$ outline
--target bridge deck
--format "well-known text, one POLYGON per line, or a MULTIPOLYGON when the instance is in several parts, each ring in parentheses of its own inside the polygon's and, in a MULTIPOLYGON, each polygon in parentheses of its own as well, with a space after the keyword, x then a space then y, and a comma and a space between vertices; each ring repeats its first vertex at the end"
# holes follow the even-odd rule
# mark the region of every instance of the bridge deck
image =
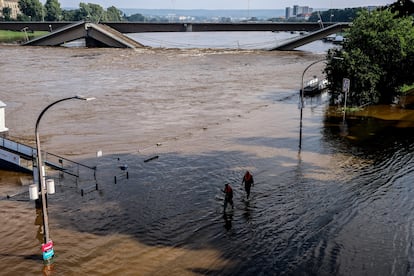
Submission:
POLYGON ((298 47, 302 46, 306 44, 323 38, 331 34, 337 33, 342 31, 350 25, 347 23, 338 23, 334 25, 333 25, 308 34, 307 35, 295 38, 277 46, 270 50, 292 50, 298 47))
MULTIPOLYGON (((252 22, 230 23, 188 23, 184 22, 168 23, 133 22, 132 22, 100 22, 100 23, 108 26, 122 33, 164 32, 183 32, 190 31, 194 32, 217 31, 301 31, 311 32, 320 29, 320 23, 314 22, 252 22)), ((21 31, 24 27, 31 31, 53 31, 69 25, 79 23, 70 21, 62 22, 22 22, 18 21, 12 22, 0 21, 0 29, 4 30, 21 31)), ((334 23, 328 22, 323 24, 327 27, 336 24, 334 23)))
POLYGON ((126 48, 132 48, 143 47, 143 45, 134 40, 133 40, 119 32, 105 25, 82 22, 78 22, 73 24, 65 26, 48 34, 31 40, 22 45, 39 46, 58 46, 78 39, 85 38, 87 47, 103 47, 126 48))

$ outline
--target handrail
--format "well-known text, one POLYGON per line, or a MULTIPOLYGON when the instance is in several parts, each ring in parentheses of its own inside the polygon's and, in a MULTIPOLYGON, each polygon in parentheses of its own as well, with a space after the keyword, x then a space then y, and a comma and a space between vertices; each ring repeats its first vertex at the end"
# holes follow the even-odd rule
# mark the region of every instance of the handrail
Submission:
POLYGON ((69 162, 75 164, 92 170, 96 170, 96 167, 92 167, 75 161, 71 160, 68 159, 52 153, 48 152, 45 153, 48 155, 50 155, 58 158, 69 162))
MULTIPOLYGON (((12 152, 20 154, 22 158, 33 160, 36 156, 36 148, 20 143, 11 140, 0 136, 0 147, 4 148, 12 152)), ((61 169, 64 172, 70 174, 74 176, 79 177, 77 173, 70 172, 64 168, 63 164, 64 163, 60 161, 64 161, 67 163, 72 164, 78 167, 80 166, 94 171, 96 173, 96 167, 93 167, 71 160, 63 157, 46 151, 42 151, 43 155, 47 157, 47 156, 51 156, 58 159, 60 164, 62 164, 61 169)), ((21 166, 25 168, 29 168, 31 166, 21 166)), ((58 166, 54 166, 50 165, 55 168, 59 168, 58 166)), ((50 159, 46 158, 44 160, 50 161, 50 159)), ((53 164, 52 162, 48 163, 53 164)))

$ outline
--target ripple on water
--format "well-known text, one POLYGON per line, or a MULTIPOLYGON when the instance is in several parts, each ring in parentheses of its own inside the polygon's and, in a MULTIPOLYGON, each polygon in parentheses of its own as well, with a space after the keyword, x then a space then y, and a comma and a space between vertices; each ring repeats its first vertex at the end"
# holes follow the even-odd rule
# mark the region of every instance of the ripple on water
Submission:
MULTIPOLYGON (((62 115, 49 117, 43 128, 46 148, 72 154, 88 154, 101 146, 106 156, 81 161, 98 166, 97 173, 99 190, 80 197, 79 189, 95 183, 76 183, 68 176, 57 194, 50 197, 49 206, 52 238, 56 241, 57 265, 61 274, 70 275, 106 274, 181 275, 185 274, 244 275, 407 275, 413 265, 413 197, 412 180, 414 176, 411 133, 399 137, 393 132, 363 136, 375 138, 365 143, 353 143, 323 122, 324 110, 322 101, 311 102, 312 107, 304 110, 303 148, 298 155, 298 118, 296 101, 290 96, 296 93, 293 85, 302 71, 304 62, 311 62, 320 56, 300 52, 281 53, 252 51, 228 52, 206 51, 148 50, 130 51, 106 49, 96 55, 93 49, 30 49, 5 49, 3 62, 11 72, 4 81, 2 99, 12 107, 9 124, 16 126, 15 135, 32 142, 31 131, 35 112, 57 95, 64 96, 77 90, 95 94, 101 101, 72 117, 72 105, 62 106, 62 115), (234 210, 223 214, 223 185, 230 182, 234 190, 234 210), (246 201, 241 179, 245 170, 252 171, 256 182, 250 199, 246 201), (128 164, 129 180, 118 168, 124 162, 128 164), (28 70, 42 69, 43 74, 27 74, 28 70), (157 154, 158 159, 146 163, 142 161, 157 154), (120 176, 115 184, 114 175, 120 176), (46 66, 42 57, 47 56, 46 66)), ((38 274, 41 269, 38 258, 40 242, 37 238, 39 225, 34 223, 36 214, 30 202, 1 201, 1 271, 6 274, 38 274)), ((1 187, 5 192, 25 184, 16 180, 1 187)))

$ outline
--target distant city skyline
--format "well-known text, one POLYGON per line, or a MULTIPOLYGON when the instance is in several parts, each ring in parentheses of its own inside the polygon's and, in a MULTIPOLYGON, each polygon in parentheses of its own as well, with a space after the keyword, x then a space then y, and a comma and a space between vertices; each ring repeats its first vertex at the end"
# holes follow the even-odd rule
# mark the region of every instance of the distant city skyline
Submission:
MULTIPOLYGON (((282 1, 268 0, 196 0, 198 1, 190 0, 140 0, 136 1, 126 0, 91 0, 87 1, 69 0, 59 0, 61 7, 69 7, 78 8, 80 2, 98 4, 105 8, 112 6, 119 8, 153 9, 228 9, 284 9, 293 5, 306 6, 314 8, 326 8, 339 9, 357 7, 389 5, 397 1, 395 0, 343 0, 286 0, 282 1)), ((41 0, 43 4, 46 0, 41 0)))

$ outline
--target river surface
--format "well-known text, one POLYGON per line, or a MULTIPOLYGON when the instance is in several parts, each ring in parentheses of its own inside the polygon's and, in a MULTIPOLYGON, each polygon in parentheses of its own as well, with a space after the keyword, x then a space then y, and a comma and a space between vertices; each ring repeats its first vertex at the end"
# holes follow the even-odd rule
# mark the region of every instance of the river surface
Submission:
MULTIPOLYGON (((260 50, 272 49, 279 45, 289 41, 305 34, 300 32, 267 32, 252 31, 248 32, 179 32, 133 33, 127 35, 144 45, 155 48, 178 48, 182 49, 195 48, 201 49, 205 48, 224 49, 240 49, 247 50, 262 49, 260 50)), ((295 50, 318 53, 324 53, 330 48, 337 47, 329 43, 325 43, 321 39, 302 46, 295 50)))
MULTIPOLYGON (((0 46, 0 100, 6 104, 6 125, 9 129, 8 138, 34 146, 34 125, 41 110, 54 100, 79 94, 96 97, 94 101, 66 101, 55 106, 46 113, 40 124, 41 149, 97 168, 98 191, 94 191, 95 182, 89 171, 82 172, 78 182, 68 174, 57 180, 57 193, 48 197, 50 232, 56 254, 52 275, 413 275, 414 255, 413 239, 414 229, 413 147, 412 128, 396 127, 378 120, 335 119, 327 118, 327 95, 307 99, 303 114, 302 137, 299 137, 298 89, 304 68, 325 55, 308 51, 272 52, 258 50, 170 49, 100 49, 0 46), (234 189, 234 209, 223 212, 223 186, 228 182, 234 189), (255 182, 250 199, 246 199, 241 180, 246 169, 253 174, 255 182), (123 165, 129 166, 125 172, 119 168, 123 165), (80 195, 81 188, 91 192, 80 195)), ((42 275, 40 214, 26 194, 13 195, 27 189, 32 177, 23 174, 3 171, 0 175, 0 275, 42 275)), ((309 69, 307 78, 321 74, 322 62, 309 69)), ((57 177, 53 171, 47 171, 48 176, 57 177)))

